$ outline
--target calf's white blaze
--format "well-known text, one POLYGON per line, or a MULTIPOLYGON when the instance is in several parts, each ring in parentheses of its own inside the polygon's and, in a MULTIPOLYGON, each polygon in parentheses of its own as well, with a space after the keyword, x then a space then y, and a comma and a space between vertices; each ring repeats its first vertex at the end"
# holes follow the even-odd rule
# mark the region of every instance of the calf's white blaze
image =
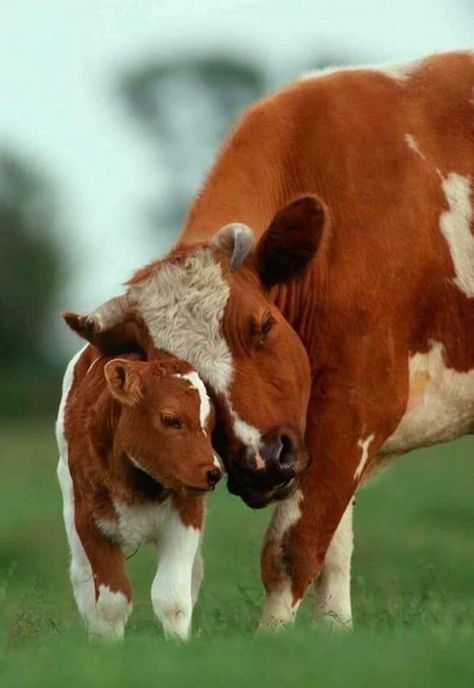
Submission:
POLYGON ((407 409, 399 425, 382 447, 381 454, 393 454, 402 453, 417 447, 450 440, 465 434, 474 429, 474 370, 459 372, 446 366, 444 358, 444 346, 438 342, 433 342, 430 350, 426 353, 416 353, 409 358, 409 397, 407 409))
POLYGON ((467 297, 474 298, 474 235, 472 231, 473 211, 471 199, 471 183, 469 178, 455 173, 450 173, 442 182, 442 188, 450 208, 440 215, 440 225, 441 231, 448 244, 453 262, 456 275, 453 282, 467 297))
POLYGON ((198 374, 194 371, 191 372, 186 374, 178 374, 177 376, 188 381, 193 388, 198 392, 200 400, 200 424, 204 433, 208 434, 206 429, 209 416, 211 409, 210 400, 204 384, 198 374))
POLYGON ((402 84, 409 79, 412 73, 416 70, 420 63, 418 60, 400 64, 378 64, 373 65, 369 64, 337 66, 332 66, 310 71, 302 75, 298 80, 305 80, 317 78, 336 73, 342 72, 365 71, 372 71, 379 72, 389 77, 402 84))

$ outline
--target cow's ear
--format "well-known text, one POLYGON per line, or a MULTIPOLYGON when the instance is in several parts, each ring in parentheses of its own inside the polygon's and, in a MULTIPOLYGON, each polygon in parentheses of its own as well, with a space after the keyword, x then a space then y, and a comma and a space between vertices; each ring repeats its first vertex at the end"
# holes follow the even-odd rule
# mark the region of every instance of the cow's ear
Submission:
POLYGON ((104 368, 104 372, 109 390, 114 397, 120 402, 129 406, 137 406, 143 396, 143 386, 141 377, 136 365, 134 362, 121 359, 115 359, 107 363, 104 368))
POLYGON ((256 248, 257 267, 263 284, 269 289, 276 284, 286 282, 303 274, 311 260, 315 255, 320 245, 327 214, 325 207, 321 201, 314 195, 308 195, 296 199, 278 212, 259 241, 256 248))

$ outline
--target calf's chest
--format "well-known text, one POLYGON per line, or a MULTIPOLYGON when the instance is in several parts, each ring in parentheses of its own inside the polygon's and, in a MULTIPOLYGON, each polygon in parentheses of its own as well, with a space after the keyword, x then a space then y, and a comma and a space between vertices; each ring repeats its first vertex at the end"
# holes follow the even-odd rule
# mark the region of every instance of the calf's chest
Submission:
POLYGON ((116 518, 112 519, 100 519, 96 522, 102 533, 112 540, 124 545, 136 546, 148 542, 156 542, 162 530, 169 507, 169 500, 162 502, 149 502, 130 505, 122 502, 114 502, 116 518))

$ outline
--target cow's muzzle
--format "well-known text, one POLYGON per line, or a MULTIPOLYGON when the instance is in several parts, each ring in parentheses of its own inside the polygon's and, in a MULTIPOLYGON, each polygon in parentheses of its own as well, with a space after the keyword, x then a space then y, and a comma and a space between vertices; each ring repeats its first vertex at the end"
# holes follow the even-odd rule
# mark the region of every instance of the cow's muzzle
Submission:
POLYGON ((228 491, 240 497, 251 508, 262 508, 272 502, 284 499, 291 495, 297 487, 299 474, 308 466, 308 457, 302 437, 294 431, 289 429, 279 429, 263 436, 258 452, 248 447, 242 447, 236 456, 232 457, 228 462, 228 491))

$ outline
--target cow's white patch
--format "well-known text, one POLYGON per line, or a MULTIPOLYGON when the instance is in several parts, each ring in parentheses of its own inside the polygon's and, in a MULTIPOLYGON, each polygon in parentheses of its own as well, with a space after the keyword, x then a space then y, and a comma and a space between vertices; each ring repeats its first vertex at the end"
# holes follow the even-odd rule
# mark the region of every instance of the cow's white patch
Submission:
POLYGON ((222 333, 224 310, 230 294, 230 288, 223 276, 221 266, 215 258, 212 249, 205 247, 197 250, 179 262, 165 262, 146 279, 129 288, 129 299, 144 320, 156 347, 163 349, 189 362, 197 371, 200 377, 218 393, 224 395, 232 418, 234 433, 244 444, 258 450, 261 437, 259 431, 242 420, 232 408, 230 390, 233 374, 233 364, 231 351, 222 333))
POLYGON ((405 140, 409 148, 413 150, 415 152, 423 159, 425 159, 425 155, 423 154, 415 137, 411 134, 406 134, 405 136, 405 140))
POLYGON ((289 624, 294 622, 301 600, 294 600, 293 594, 290 581, 283 581, 279 587, 267 594, 265 605, 259 625, 259 631, 273 631, 284 627, 289 624))
POLYGON ((352 524, 353 506, 351 502, 347 508, 333 537, 325 558, 322 570, 315 584, 316 590, 316 601, 315 610, 316 616, 338 627, 347 628, 352 627, 351 596, 350 586, 351 561, 353 549, 353 533, 352 524))
POLYGON ((301 511, 300 504, 303 498, 302 492, 298 488, 294 494, 287 499, 277 504, 275 508, 265 537, 266 541, 275 541, 279 542, 288 529, 295 525, 301 516, 301 511))
POLYGON ((392 454, 403 453, 417 447, 450 440, 474 430, 474 370, 459 372, 446 366, 444 358, 444 347, 440 342, 434 342, 427 353, 416 353, 409 358, 409 397, 407 409, 397 429, 386 441, 381 450, 381 454, 392 454))
POLYGON ((357 467, 354 473, 354 479, 358 481, 361 476, 365 466, 368 459, 368 454, 370 445, 374 439, 374 435, 372 434, 365 439, 366 440, 358 439, 358 445, 361 449, 361 458, 357 467))
POLYGON ((317 78, 331 74, 340 72, 365 71, 373 71, 380 72, 398 82, 404 83, 419 66, 419 61, 413 61, 402 64, 388 64, 372 65, 368 64, 354 65, 332 66, 306 72, 298 80, 303 80, 317 78))
POLYGON ((188 381, 193 388, 197 391, 200 399, 200 424, 203 431, 207 433, 206 426, 207 428, 207 423, 211 409, 210 400, 204 384, 198 374, 194 371, 178 376, 188 381))
MULTIPOLYGON (((199 551, 201 531, 191 526, 184 525, 174 507, 170 505, 168 509, 159 542, 158 553, 158 569, 152 584, 151 595, 153 607, 155 613, 163 625, 166 635, 184 640, 188 639, 190 633, 192 612, 197 590, 193 588, 193 574, 196 557, 199 551)), ((198 583, 195 578, 194 587, 198 583)))
POLYGON ((453 281, 460 290, 470 298, 474 298, 474 235, 470 228, 473 218, 473 210, 471 200, 471 184, 469 178, 455 173, 450 173, 442 182, 442 188, 449 205, 449 209, 440 215, 440 228, 448 244, 453 262, 456 275, 453 281))
POLYGON ((165 350, 187 361, 198 371, 199 375, 219 393, 225 393, 229 388, 233 375, 232 355, 225 339, 222 335, 221 326, 225 308, 230 292, 229 286, 223 277, 221 267, 208 247, 195 251, 179 262, 165 262, 146 279, 129 288, 129 297, 147 325, 155 346, 165 350))
POLYGON ((100 520, 98 524, 104 534, 108 531, 113 534, 114 539, 126 545, 135 546, 150 542, 156 542, 163 528, 169 506, 169 499, 161 503, 145 502, 147 503, 130 505, 118 501, 114 502, 114 506, 117 516, 117 522, 100 520), (111 524, 115 524, 114 529, 111 524))

